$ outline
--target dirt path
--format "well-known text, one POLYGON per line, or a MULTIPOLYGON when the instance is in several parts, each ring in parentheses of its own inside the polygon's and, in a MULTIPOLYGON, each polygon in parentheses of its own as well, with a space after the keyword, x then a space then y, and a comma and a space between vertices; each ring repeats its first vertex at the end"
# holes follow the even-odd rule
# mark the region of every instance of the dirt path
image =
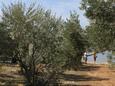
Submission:
POLYGON ((63 79, 62 83, 66 85, 64 86, 115 86, 115 72, 114 70, 110 70, 107 65, 100 65, 86 64, 88 65, 83 65, 80 70, 81 71, 66 71, 64 75, 63 74, 63 79))

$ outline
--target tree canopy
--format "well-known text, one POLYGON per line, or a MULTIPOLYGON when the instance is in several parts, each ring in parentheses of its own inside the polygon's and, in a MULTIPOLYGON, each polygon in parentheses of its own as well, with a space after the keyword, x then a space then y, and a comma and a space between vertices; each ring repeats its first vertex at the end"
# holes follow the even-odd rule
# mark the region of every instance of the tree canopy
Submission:
POLYGON ((115 1, 113 0, 82 0, 81 9, 86 11, 85 12, 86 17, 90 19, 90 24, 87 28, 88 38, 89 36, 89 41, 92 42, 93 46, 94 45, 93 47, 95 47, 101 50, 106 49, 112 49, 114 48, 115 40, 114 42, 115 38, 115 16, 114 18, 115 14, 115 1))

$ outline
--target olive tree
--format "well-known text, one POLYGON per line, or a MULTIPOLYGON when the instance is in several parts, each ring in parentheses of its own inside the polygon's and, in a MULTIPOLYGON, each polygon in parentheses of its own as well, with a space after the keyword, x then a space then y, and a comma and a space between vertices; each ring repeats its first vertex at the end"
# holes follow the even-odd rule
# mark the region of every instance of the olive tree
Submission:
POLYGON ((89 41, 92 42, 93 46, 94 45, 93 47, 95 47, 99 49, 100 50, 110 49, 114 49, 115 39, 115 16, 114 18, 115 14, 115 0, 82 0, 81 6, 82 10, 85 10, 85 14, 88 19, 90 20, 90 24, 87 29, 88 37, 89 37, 89 41))
POLYGON ((38 86, 38 84, 41 86, 46 86, 52 78, 52 81, 57 72, 59 72, 65 61, 65 57, 64 57, 62 52, 63 46, 63 34, 62 36, 63 28, 63 23, 61 19, 62 18, 57 18, 54 16, 50 14, 52 13, 48 10, 46 10, 46 11, 39 6, 38 7, 34 6, 36 4, 31 5, 27 7, 22 3, 17 3, 15 4, 11 4, 10 6, 6 6, 2 8, 3 15, 2 19, 5 24, 7 29, 10 29, 10 34, 12 39, 15 40, 16 44, 15 51, 13 52, 15 56, 15 57, 18 61, 24 75, 26 77, 28 86, 38 86))
POLYGON ((66 61, 66 65, 70 68, 74 68, 74 69, 78 68, 81 63, 81 61, 82 55, 88 43, 85 39, 83 30, 80 25, 79 19, 78 19, 79 17, 76 12, 72 12, 71 14, 70 12, 70 16, 65 23, 65 28, 66 26, 65 31, 65 35, 64 33, 65 39, 65 43, 66 49, 65 49, 67 54, 66 54, 68 58, 67 63, 66 61))

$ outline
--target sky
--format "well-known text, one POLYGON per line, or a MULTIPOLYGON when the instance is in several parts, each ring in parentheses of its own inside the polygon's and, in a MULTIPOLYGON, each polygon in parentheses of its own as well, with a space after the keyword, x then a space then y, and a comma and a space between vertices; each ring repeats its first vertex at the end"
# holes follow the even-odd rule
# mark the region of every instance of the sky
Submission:
MULTIPOLYGON (((21 1, 28 5, 29 4, 35 2, 37 2, 35 3, 40 5, 45 9, 50 9, 52 12, 52 14, 56 14, 57 17, 60 17, 61 15, 62 19, 66 20, 66 18, 69 18, 70 12, 71 11, 76 11, 78 13, 81 26, 84 28, 85 28, 85 26, 89 24, 88 20, 84 15, 84 11, 82 11, 79 9, 81 1, 82 0, 19 0, 20 1, 21 1)), ((4 0, 0 0, 0 9, 1 11, 1 9, 3 5, 1 4, 9 5, 10 3, 14 3, 18 1, 18 0, 4 0)), ((0 17, 1 15, 2 17, 2 12, 0 11, 0 17)))

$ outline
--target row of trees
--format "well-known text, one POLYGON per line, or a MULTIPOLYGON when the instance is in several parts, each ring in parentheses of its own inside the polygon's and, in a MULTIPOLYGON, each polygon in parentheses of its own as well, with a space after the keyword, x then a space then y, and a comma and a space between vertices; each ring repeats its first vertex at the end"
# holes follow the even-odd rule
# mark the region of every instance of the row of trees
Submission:
POLYGON ((77 68, 81 63, 82 52, 84 51, 86 44, 84 38, 83 31, 79 23, 78 16, 75 12, 70 14, 70 19, 69 17, 65 23, 61 18, 57 18, 53 15, 52 15, 50 10, 45 10, 39 6, 37 7, 33 4, 27 7, 27 6, 22 3, 18 3, 16 4, 12 4, 9 6, 4 6, 2 10, 2 19, 0 29, 1 36, 0 40, 1 44, 0 45, 3 47, 0 47, 1 56, 3 55, 5 56, 1 58, 10 57, 15 58, 18 62, 21 68, 22 72, 25 77, 27 81, 27 86, 36 86, 40 85, 41 86, 45 86, 49 84, 52 80, 55 80, 56 76, 57 73, 62 72, 64 66, 65 68, 69 67, 73 68, 77 68))
POLYGON ((81 7, 82 10, 85 10, 85 14, 90 21, 90 25, 84 30, 80 27, 79 17, 76 12, 72 12, 70 13, 70 17, 65 21, 64 21, 60 18, 56 18, 56 16, 52 15, 50 10, 45 10, 39 6, 37 7, 33 4, 29 6, 26 6, 26 5, 22 3, 12 4, 9 6, 4 6, 2 10, 2 20, 0 23, 0 58, 5 59, 3 58, 8 59, 9 57, 14 58, 17 60, 21 68, 22 72, 25 77, 27 81, 27 85, 30 86, 36 86, 39 84, 40 86, 44 86, 49 84, 52 80, 56 80, 57 76, 56 75, 60 72, 62 72, 63 68, 74 68, 74 69, 78 68, 81 63, 81 61, 82 55, 85 49, 89 47, 94 48, 101 51, 109 49, 114 49, 115 45, 115 1, 113 0, 82 0, 81 7))

